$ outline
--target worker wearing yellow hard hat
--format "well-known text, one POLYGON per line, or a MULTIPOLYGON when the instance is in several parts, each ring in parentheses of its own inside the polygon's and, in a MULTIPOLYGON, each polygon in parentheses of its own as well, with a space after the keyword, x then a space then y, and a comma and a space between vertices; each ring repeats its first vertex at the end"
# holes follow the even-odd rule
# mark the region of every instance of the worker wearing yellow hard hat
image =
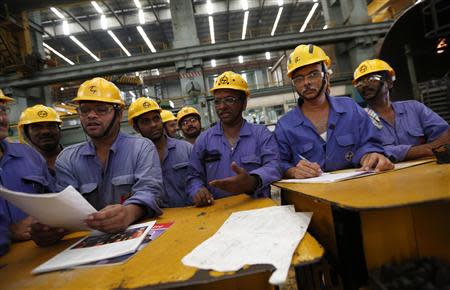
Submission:
MULTIPOLYGON (((132 223, 145 216, 155 217, 163 213, 159 207, 160 199, 160 194, 163 190, 161 169, 157 151, 153 143, 146 139, 121 133, 120 128, 124 105, 119 89, 112 83, 102 78, 93 78, 82 83, 73 101, 79 105, 78 110, 81 126, 91 140, 65 148, 60 154, 56 162, 57 190, 61 190, 70 185, 80 192, 98 211, 88 216, 85 222, 90 228, 110 233, 122 231, 132 223)), ((45 226, 33 227, 33 238, 40 246, 56 242, 63 236, 64 232, 53 229, 48 230, 45 226)))
POLYGON ((367 104, 366 111, 376 127, 379 128, 383 142, 384 148, 390 159, 396 162, 433 156, 432 150, 442 145, 450 142, 450 128, 448 124, 444 119, 420 102, 413 100, 391 102, 390 97, 390 93, 394 83, 396 75, 394 69, 385 61, 378 59, 372 59, 361 62, 355 70, 353 84, 367 104))
POLYGON ((285 175, 289 178, 307 178, 319 176, 323 172, 355 167, 380 171, 393 168, 393 164, 384 155, 384 150, 376 128, 372 124, 366 113, 349 97, 333 97, 329 95, 331 60, 322 48, 312 44, 301 44, 295 48, 288 58, 288 69, 287 76, 291 78, 293 87, 299 96, 298 105, 278 120, 275 133, 279 146, 282 168, 285 175))
POLYGON ((144 97, 140 97, 129 106, 128 120, 131 126, 144 137, 150 139, 156 146, 161 164, 164 186, 164 191, 162 195, 163 205, 169 207, 178 207, 192 205, 185 189, 186 183, 186 178, 190 155, 192 150, 192 145, 184 140, 180 140, 169 137, 164 133, 163 122, 159 105, 154 100, 144 97))
POLYGON ((54 176, 55 170, 55 166, 56 158, 63 148, 60 144, 61 134, 61 127, 62 122, 58 114, 55 109, 42 105, 35 105, 35 106, 25 109, 21 114, 18 125, 18 130, 19 140, 22 144, 24 141, 24 135, 27 142, 31 145, 46 159, 50 171, 54 176))
MULTIPOLYGON (((46 163, 42 156, 28 145, 17 143, 11 143, 6 140, 8 133, 8 117, 9 109, 8 105, 15 100, 4 95, 2 90, 0 90, 0 162, 2 170, 0 170, 0 186, 12 190, 27 193, 44 193, 53 191, 53 180, 48 171, 46 163)), ((11 242, 29 240, 31 236, 31 225, 33 220, 23 211, 7 201, 0 197, 0 256, 4 255, 8 250, 11 242)))
POLYGON ((177 120, 178 126, 181 130, 183 134, 184 139, 193 145, 200 134, 202 130, 200 113, 194 107, 186 106, 181 108, 177 115, 177 120))
POLYGON ((214 87, 210 90, 214 97, 215 109, 220 121, 208 130, 202 133, 195 143, 190 163, 189 175, 187 181, 187 191, 196 206, 204 206, 211 205, 214 199, 221 198, 240 193, 245 193, 253 197, 270 197, 270 183, 279 180, 281 176, 281 171, 279 167, 279 157, 276 142, 272 133, 262 125, 255 125, 247 122, 242 115, 247 105, 247 99, 250 93, 247 83, 242 76, 231 71, 226 71, 215 80, 214 87))
POLYGON ((176 138, 177 136, 177 132, 178 128, 177 119, 171 111, 167 110, 162 110, 161 112, 161 116, 163 123, 164 128, 167 135, 172 138, 176 138))

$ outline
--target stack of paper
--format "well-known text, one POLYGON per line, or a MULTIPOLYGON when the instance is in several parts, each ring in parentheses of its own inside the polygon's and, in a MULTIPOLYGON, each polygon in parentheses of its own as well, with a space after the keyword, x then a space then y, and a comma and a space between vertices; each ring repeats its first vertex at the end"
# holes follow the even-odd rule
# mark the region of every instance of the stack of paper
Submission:
POLYGON ((207 270, 210 269, 218 271, 237 271, 246 265, 263 264, 271 264, 275 266, 276 270, 268 281, 272 284, 281 284, 286 281, 293 253, 306 232, 312 213, 296 213, 293 206, 290 206, 279 206, 233 213, 221 227, 216 234, 198 246, 181 260, 185 265, 207 270))
POLYGON ((80 265, 124 255, 135 252, 141 244, 156 221, 146 222, 148 223, 137 224, 129 227, 123 232, 112 234, 107 234, 95 231, 90 235, 76 243, 72 246, 36 268, 31 273, 36 274, 74 267, 80 265))

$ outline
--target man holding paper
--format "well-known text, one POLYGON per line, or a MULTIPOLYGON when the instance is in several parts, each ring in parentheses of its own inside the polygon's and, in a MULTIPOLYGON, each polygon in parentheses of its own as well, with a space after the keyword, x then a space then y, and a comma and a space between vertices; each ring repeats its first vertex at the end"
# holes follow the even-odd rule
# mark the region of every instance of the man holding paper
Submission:
POLYGON ((322 172, 362 166, 360 167, 365 170, 373 169, 377 171, 392 169, 394 165, 385 157, 380 136, 367 115, 352 99, 344 97, 333 97, 329 95, 330 68, 331 60, 320 47, 310 44, 302 45, 296 47, 288 59, 288 77, 292 79, 293 86, 299 95, 298 105, 279 120, 276 127, 275 134, 279 147, 282 166, 286 178, 294 178, 299 179, 319 176, 322 172))
MULTIPOLYGON (((120 132, 120 123, 125 105, 121 97, 119 89, 112 83, 102 78, 94 78, 83 83, 78 90, 77 96, 73 101, 79 104, 78 111, 84 132, 90 137, 90 141, 65 148, 58 157, 56 165, 57 190, 61 190, 72 184, 99 212, 89 215, 86 220, 86 224, 91 228, 105 232, 118 232, 125 229, 132 223, 144 217, 155 217, 161 215, 162 211, 159 207, 160 194, 162 190, 162 175, 158 155, 154 145, 151 141, 140 137, 130 136, 120 132)), ((40 245, 47 245, 55 242, 61 237, 51 233, 49 227, 36 223, 33 227, 33 239, 40 245)))
MULTIPOLYGON (((4 187, 11 190, 29 193, 43 193, 52 191, 53 187, 51 183, 51 177, 48 171, 46 163, 42 156, 30 147, 26 145, 17 143, 10 143, 5 139, 8 135, 8 116, 9 108, 7 104, 15 100, 4 95, 0 89, 0 186, 4 187)), ((0 256, 7 252, 11 240, 21 241, 30 239, 32 218, 15 206, 2 198, 0 198, 0 256)))

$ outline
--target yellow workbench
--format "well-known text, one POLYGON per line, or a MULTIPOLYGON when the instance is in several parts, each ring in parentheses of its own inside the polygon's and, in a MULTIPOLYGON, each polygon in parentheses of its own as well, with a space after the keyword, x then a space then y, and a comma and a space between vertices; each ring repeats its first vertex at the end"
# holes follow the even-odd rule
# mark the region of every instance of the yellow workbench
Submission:
MULTIPOLYGON (((30 271, 40 264, 46 261, 75 242, 74 238, 67 238, 59 244, 48 248, 39 248, 32 242, 28 242, 13 244, 9 253, 5 256, 0 258, 0 290, 19 289, 47 290, 56 289, 131 289, 135 288, 156 289, 176 288, 181 289, 274 289, 267 281, 274 268, 270 265, 263 265, 253 266, 235 273, 229 273, 225 274, 200 270, 182 265, 181 259, 199 244, 214 234, 232 212, 266 207, 276 205, 271 199, 253 199, 245 195, 240 195, 217 200, 213 206, 201 208, 181 208, 165 209, 162 217, 158 218, 157 223, 174 221, 173 225, 161 236, 152 242, 125 264, 110 266, 83 268, 31 276, 30 271)), ((306 265, 318 261, 324 255, 324 250, 311 235, 307 234, 300 243, 293 258, 293 265, 306 265)))
POLYGON ((418 257, 431 256, 439 257, 450 261, 450 164, 440 165, 433 161, 429 163, 407 168, 335 183, 321 184, 300 184, 276 183, 282 190, 281 196, 283 204, 294 204, 298 211, 314 211, 309 230, 324 247, 340 273, 343 279, 345 289, 357 289, 362 285, 366 284, 368 272, 388 262, 396 262, 418 257))

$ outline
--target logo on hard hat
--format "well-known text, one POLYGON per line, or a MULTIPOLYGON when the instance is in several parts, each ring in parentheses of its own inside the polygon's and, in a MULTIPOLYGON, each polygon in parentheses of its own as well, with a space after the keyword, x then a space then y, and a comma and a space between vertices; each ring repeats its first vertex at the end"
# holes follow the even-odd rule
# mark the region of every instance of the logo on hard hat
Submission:
POLYGON ((44 118, 48 116, 48 113, 46 111, 42 110, 40 112, 39 110, 37 114, 40 118, 44 118))
POLYGON ((299 62, 300 60, 300 56, 297 56, 295 59, 295 63, 299 62))
POLYGON ((229 84, 229 81, 227 76, 224 76, 218 81, 222 84, 229 84))
POLYGON ((89 89, 90 92, 94 94, 98 91, 97 90, 96 86, 90 86, 89 89))
POLYGON ((144 108, 149 108, 150 107, 150 103, 148 102, 144 102, 143 105, 144 108))
POLYGON ((368 66, 364 65, 362 66, 361 66, 359 70, 361 74, 362 73, 363 73, 367 71, 367 67, 368 66))

